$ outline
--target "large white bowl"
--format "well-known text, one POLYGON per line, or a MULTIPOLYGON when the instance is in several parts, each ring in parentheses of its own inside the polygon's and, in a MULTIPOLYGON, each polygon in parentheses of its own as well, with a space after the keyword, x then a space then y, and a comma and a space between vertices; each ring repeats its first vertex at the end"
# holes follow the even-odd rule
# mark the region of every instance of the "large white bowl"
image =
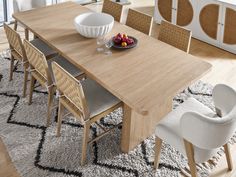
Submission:
POLYGON ((106 35, 108 33, 111 31, 114 24, 114 19, 111 15, 104 13, 94 13, 88 12, 90 13, 85 13, 78 16, 74 19, 74 23, 77 31, 83 36, 89 38, 95 38, 106 35))

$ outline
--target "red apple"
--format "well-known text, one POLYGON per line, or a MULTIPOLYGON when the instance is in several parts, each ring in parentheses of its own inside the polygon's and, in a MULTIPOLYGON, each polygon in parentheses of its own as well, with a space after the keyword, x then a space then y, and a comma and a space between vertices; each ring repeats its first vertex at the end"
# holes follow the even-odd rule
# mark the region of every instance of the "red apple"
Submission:
POLYGON ((118 36, 115 36, 113 39, 114 43, 119 44, 121 44, 122 40, 122 38, 118 36))
POLYGON ((126 41, 128 45, 130 45, 134 43, 134 40, 132 38, 128 38, 126 41))

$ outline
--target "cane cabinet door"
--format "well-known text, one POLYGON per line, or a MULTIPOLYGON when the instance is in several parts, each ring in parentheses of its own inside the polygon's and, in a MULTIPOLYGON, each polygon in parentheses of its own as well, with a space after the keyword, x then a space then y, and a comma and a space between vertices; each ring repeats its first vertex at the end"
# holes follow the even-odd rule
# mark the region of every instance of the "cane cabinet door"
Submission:
POLYGON ((175 19, 176 19, 176 24, 180 26, 185 27, 191 30, 194 30, 195 18, 196 15, 194 10, 196 7, 196 0, 177 0, 177 11, 175 19))
POLYGON ((198 17, 197 30, 195 35, 200 39, 204 41, 212 44, 218 46, 220 45, 219 39, 221 34, 221 26, 220 21, 222 20, 221 17, 222 10, 220 2, 212 0, 201 0, 200 2, 199 0, 197 11, 198 17))
POLYGON ((224 49, 229 50, 235 53, 236 51, 236 6, 228 5, 225 4, 223 7, 222 21, 221 23, 222 29, 221 33, 222 33, 220 41, 221 44, 224 49))
POLYGON ((156 22, 160 24, 162 20, 169 21, 169 22, 173 22, 173 18, 174 6, 176 0, 156 0, 155 3, 155 12, 154 17, 156 22))

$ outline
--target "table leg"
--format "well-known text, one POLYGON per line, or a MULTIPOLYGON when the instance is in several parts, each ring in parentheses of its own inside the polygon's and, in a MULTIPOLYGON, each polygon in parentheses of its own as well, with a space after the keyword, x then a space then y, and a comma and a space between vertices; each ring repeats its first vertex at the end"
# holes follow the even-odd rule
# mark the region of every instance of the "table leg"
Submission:
POLYGON ((131 151, 132 150, 144 140, 153 134, 154 134, 155 127, 160 120, 167 114, 172 110, 172 100, 165 104, 161 105, 158 110, 154 111, 154 114, 150 114, 146 116, 137 113, 128 106, 128 105, 124 104, 124 113, 121 140, 121 151, 125 153, 127 153, 131 151))
POLYGON ((29 40, 29 32, 28 28, 25 28, 25 39, 28 40, 29 40))

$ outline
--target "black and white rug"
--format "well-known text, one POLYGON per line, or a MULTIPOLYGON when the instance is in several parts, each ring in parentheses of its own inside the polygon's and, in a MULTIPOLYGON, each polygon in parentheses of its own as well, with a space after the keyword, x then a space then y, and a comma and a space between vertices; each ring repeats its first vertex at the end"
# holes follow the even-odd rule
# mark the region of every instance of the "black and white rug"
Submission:
MULTIPOLYGON (((86 177, 135 176, 143 176, 170 177, 179 176, 180 173, 187 173, 187 159, 177 151, 165 143, 162 148, 160 165, 157 171, 153 171, 154 149, 154 136, 146 140, 134 150, 128 154, 123 154, 120 150, 120 143, 121 127, 112 132, 108 135, 93 144, 88 148, 86 166, 80 167, 81 151, 81 147, 83 127, 71 117, 70 119, 64 120, 61 133, 61 137, 57 138, 55 135, 56 125, 56 111, 54 111, 53 120, 51 126, 46 129, 45 124, 47 101, 47 94, 39 88, 35 90, 33 98, 33 104, 29 106, 27 98, 21 98, 22 92, 23 75, 20 67, 16 68, 13 81, 9 82, 9 60, 1 55, 0 62, 0 72, 3 76, 0 85, 0 135, 4 142, 15 166, 22 177, 73 177, 82 176, 86 177)), ((176 96, 173 102, 174 108, 180 104, 189 97, 194 97, 206 105, 213 109, 211 94, 212 86, 203 82, 199 81, 176 96)), ((121 110, 118 109, 108 116, 104 118, 101 124, 106 127, 110 127, 122 120, 121 110)), ((207 164, 198 165, 201 176, 208 176, 208 172, 215 166, 207 164)), ((97 127, 91 127, 91 136, 96 136, 99 130, 97 127)), ((213 158, 213 162, 217 163, 217 159, 223 154, 219 152, 219 157, 213 158)))

